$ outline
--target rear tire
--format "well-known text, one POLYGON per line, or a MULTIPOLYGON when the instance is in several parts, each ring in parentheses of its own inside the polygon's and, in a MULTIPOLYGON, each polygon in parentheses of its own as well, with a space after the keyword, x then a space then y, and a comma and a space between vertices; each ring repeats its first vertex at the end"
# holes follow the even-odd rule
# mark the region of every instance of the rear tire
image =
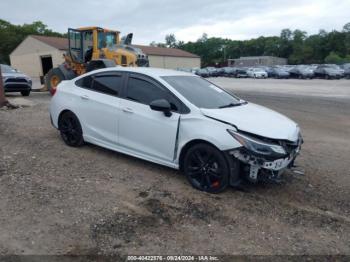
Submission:
POLYGON ((83 145, 84 144, 82 128, 78 118, 77 118, 75 114, 69 111, 64 113, 63 114, 59 119, 58 127, 62 138, 67 145, 74 147, 78 147, 83 145))
POLYGON ((66 80, 66 78, 62 72, 59 68, 52 68, 47 74, 45 78, 45 84, 49 91, 52 95, 55 93, 57 86, 61 81, 66 80))
POLYGON ((28 91, 21 91, 21 95, 24 96, 29 96, 30 94, 30 90, 26 90, 28 91))
POLYGON ((225 190, 229 183, 229 176, 230 172, 229 165, 225 157, 222 152, 213 146, 205 143, 200 143, 191 147, 186 153, 184 158, 183 167, 184 172, 188 180, 193 187, 201 191, 204 191, 210 193, 217 193, 221 192, 225 190))

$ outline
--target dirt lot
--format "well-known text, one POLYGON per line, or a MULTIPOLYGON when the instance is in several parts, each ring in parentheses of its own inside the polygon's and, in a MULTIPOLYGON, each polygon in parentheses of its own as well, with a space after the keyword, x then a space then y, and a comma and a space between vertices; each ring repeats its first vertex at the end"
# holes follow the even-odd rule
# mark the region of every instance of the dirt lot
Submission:
MULTIPOLYGON (((35 106, 9 111, 0 110, 0 195, 0 254, 220 254, 350 254, 350 115, 350 81, 294 80, 243 80, 218 78, 213 80, 246 99, 269 107, 287 115, 299 123, 302 129, 305 143, 297 163, 305 169, 305 177, 289 172, 285 174, 285 183, 281 185, 263 184, 247 186, 247 192, 230 189, 220 195, 212 195, 196 191, 190 187, 184 176, 173 170, 91 145, 76 149, 65 145, 56 130, 51 127, 48 114, 49 94, 34 93, 28 98, 35 106)), ((8 95, 11 99, 20 96, 8 95)))

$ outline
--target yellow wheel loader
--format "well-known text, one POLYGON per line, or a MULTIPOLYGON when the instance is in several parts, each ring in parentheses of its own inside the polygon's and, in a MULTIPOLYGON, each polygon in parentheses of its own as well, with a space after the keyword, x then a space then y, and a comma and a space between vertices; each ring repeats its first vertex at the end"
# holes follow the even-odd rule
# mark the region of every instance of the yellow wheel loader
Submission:
POLYGON ((55 91, 58 84, 63 80, 69 80, 75 77, 90 71, 102 68, 113 67, 117 65, 126 66, 149 66, 148 57, 142 51, 142 50, 131 45, 132 38, 133 34, 129 34, 120 40, 120 32, 101 28, 99 27, 84 27, 82 28, 74 29, 68 28, 68 50, 64 57, 65 62, 57 67, 50 70, 45 76, 45 88, 53 94, 55 91))

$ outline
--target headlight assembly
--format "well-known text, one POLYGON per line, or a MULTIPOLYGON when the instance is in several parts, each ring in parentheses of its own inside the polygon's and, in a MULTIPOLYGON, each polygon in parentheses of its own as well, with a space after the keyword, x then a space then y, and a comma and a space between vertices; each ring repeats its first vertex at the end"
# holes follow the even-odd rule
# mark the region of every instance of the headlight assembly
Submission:
POLYGON ((244 135, 235 131, 228 129, 229 134, 233 136, 241 145, 250 151, 254 153, 262 156, 271 157, 284 157, 288 154, 287 153, 283 147, 279 145, 275 144, 267 143, 259 139, 250 137, 244 134, 244 135))

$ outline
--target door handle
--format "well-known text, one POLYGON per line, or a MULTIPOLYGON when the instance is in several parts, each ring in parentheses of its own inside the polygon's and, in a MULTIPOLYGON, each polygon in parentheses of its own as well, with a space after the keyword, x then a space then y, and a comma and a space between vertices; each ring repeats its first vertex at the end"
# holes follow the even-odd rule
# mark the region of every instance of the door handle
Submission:
POLYGON ((85 95, 80 96, 81 98, 81 99, 85 100, 89 100, 89 96, 85 95))
POLYGON ((130 108, 123 108, 122 111, 128 113, 133 113, 133 110, 130 108))

